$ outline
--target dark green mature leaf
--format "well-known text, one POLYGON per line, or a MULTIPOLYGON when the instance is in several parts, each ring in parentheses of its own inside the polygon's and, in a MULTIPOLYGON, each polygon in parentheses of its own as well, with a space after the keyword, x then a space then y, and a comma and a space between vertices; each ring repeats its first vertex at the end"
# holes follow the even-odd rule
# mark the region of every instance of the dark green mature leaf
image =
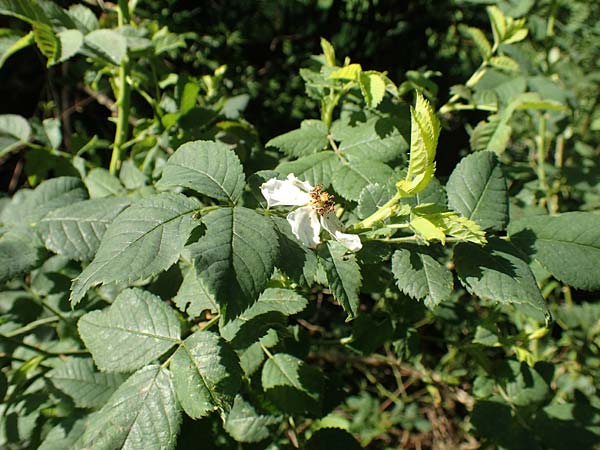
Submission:
POLYGON ((289 289, 270 288, 265 290, 256 302, 248 309, 235 319, 222 326, 220 330, 221 336, 232 343, 234 347, 239 348, 246 347, 255 342, 267 332, 271 328, 278 325, 282 325, 286 323, 287 316, 300 312, 307 306, 308 301, 303 297, 289 289))
POLYGON ((272 216, 270 218, 274 224, 274 228, 279 238, 279 243, 280 255, 276 266, 297 283, 306 284, 310 285, 316 276, 317 266, 317 258, 314 252, 301 244, 293 234, 290 225, 286 219, 280 217, 272 216))
POLYGON ((44 259, 47 253, 43 248, 37 237, 29 230, 25 228, 17 227, 0 236, 0 284, 15 277, 26 273, 39 266, 44 259))
POLYGON ((214 333, 206 331, 198 331, 186 339, 174 355, 170 366, 178 399, 186 413, 193 418, 204 417, 214 410, 218 410, 223 414, 229 411, 234 397, 240 388, 242 372, 237 354, 233 350, 224 340, 214 333))
POLYGON ((250 306, 267 285, 278 257, 278 238, 269 219, 247 208, 237 207, 233 208, 222 208, 208 214, 203 219, 207 229, 205 234, 192 249, 198 255, 195 261, 195 266, 200 279, 221 306, 227 320, 234 318, 250 306))
POLYGON ((80 179, 72 177, 59 177, 42 182, 34 191, 22 190, 17 193, 6 207, 2 211, 0 215, 0 221, 6 224, 15 225, 35 225, 48 213, 63 206, 87 199, 87 193, 80 179))
POLYGON ((0 14, 12 16, 32 24, 37 22, 40 23, 51 24, 55 26, 61 26, 67 28, 75 28, 75 24, 67 12, 55 3, 48 0, 0 0, 0 14))
POLYGON ((41 444, 38 450, 77 450, 75 445, 78 440, 83 434, 86 428, 86 419, 79 419, 75 420, 67 419, 54 427, 50 430, 41 444))
POLYGON ((104 310, 90 312, 81 317, 78 323, 78 327, 81 338, 92 354, 96 364, 101 370, 122 371, 129 371, 137 369, 155 360, 180 341, 180 324, 173 310, 158 297, 146 291, 136 288, 123 290, 116 298, 111 306, 104 310))
POLYGON ((107 29, 98 29, 87 34, 84 38, 84 44, 95 53, 112 63, 116 65, 119 65, 125 57, 127 53, 127 41, 125 37, 115 30, 107 29))
POLYGON ((88 420, 88 425, 84 434, 77 444, 80 449, 100 450, 119 449, 169 450, 174 448, 181 419, 181 414, 169 372, 157 365, 142 368, 128 379, 111 397, 105 406, 88 420))
POLYGON ((176 262, 191 232, 199 224, 192 217, 193 211, 198 208, 199 202, 195 199, 174 193, 163 193, 141 199, 125 210, 116 218, 106 231, 94 259, 74 281, 72 285, 71 302, 75 306, 90 288, 98 284, 119 281, 129 282, 155 275, 168 268, 176 262))
POLYGON ((510 378, 506 384, 506 393, 510 398, 512 404, 519 406, 523 406, 537 404, 542 404, 551 396, 551 389, 548 383, 535 367, 531 367, 524 362, 520 363, 511 359, 508 363, 512 373, 510 378))
POLYGON ((329 241, 326 245, 321 247, 319 251, 320 261, 325 271, 328 283, 335 299, 337 299, 350 317, 354 317, 357 313, 360 300, 358 295, 362 281, 359 265, 357 265, 355 254, 346 254, 346 248, 335 242, 329 241))
POLYGON ((450 297, 453 289, 453 277, 450 271, 442 264, 435 259, 432 255, 428 254, 426 249, 415 246, 408 246, 405 248, 401 248, 396 251, 392 258, 392 270, 398 286, 404 293, 419 300, 424 298, 424 303, 429 309, 433 309, 439 304, 450 297))
POLYGON ((248 442, 246 443, 258 442, 267 438, 270 434, 268 426, 276 424, 281 421, 281 417, 267 416, 258 414, 254 408, 239 395, 236 395, 233 406, 224 423, 224 430, 238 442, 248 442))
POLYGON ((19 148, 30 140, 31 132, 30 126, 27 120, 19 115, 11 114, 0 115, 0 157, 1 157, 19 148))
POLYGON ((266 146, 276 147, 281 151, 289 156, 296 157, 306 156, 318 152, 327 146, 328 142, 328 127, 323 121, 310 119, 302 121, 300 129, 294 130, 274 138, 267 142, 266 146))
POLYGON ((482 298, 505 304, 512 304, 520 310, 538 320, 549 320, 549 312, 528 264, 517 256, 517 249, 509 243, 497 238, 491 238, 485 247, 470 243, 459 243, 454 250, 454 258, 457 273, 462 284, 466 287, 468 291, 482 298))
POLYGON ((446 187, 448 198, 448 206, 455 211, 479 224, 483 230, 493 229, 497 231, 505 229, 508 218, 508 196, 506 183, 497 156, 491 152, 483 151, 469 155, 461 160, 452 173, 446 187))
POLYGON ((62 207, 51 212, 42 219, 39 225, 39 232, 47 248, 54 252, 79 261, 88 261, 93 258, 100 244, 101 239, 110 223, 130 204, 130 200, 126 198, 105 198, 86 200, 62 207))
POLYGON ((508 230, 511 241, 524 252, 530 255, 541 263, 556 278, 578 289, 595 290, 600 289, 600 216, 594 213, 578 212, 570 212, 551 217, 545 216, 529 217, 510 224, 508 230))
POLYGON ((308 413, 319 414, 324 381, 321 371, 317 367, 306 364, 301 360, 289 354, 279 353, 268 359, 263 368, 261 378, 262 386, 266 394, 282 411, 294 414, 303 414, 308 413))
POLYGON ((338 194, 348 200, 358 201, 362 190, 368 185, 377 183, 384 184, 392 177, 394 172, 389 166, 379 161, 368 159, 353 159, 348 162, 335 171, 332 182, 334 188, 338 194))
POLYGON ((125 381, 126 377, 117 373, 109 373, 96 371, 92 360, 87 358, 72 358, 65 361, 61 361, 52 371, 48 373, 47 378, 59 389, 71 397, 74 401, 77 407, 86 408, 96 408, 105 404, 108 399, 119 386, 125 381))
POLYGON ((240 196, 244 187, 245 180, 242 166, 236 154, 226 144, 209 141, 194 141, 181 145, 168 160, 163 169, 162 177, 158 183, 158 187, 184 186, 209 197, 232 204, 236 203, 240 196))
POLYGON ((395 190, 392 185, 388 184, 383 185, 381 184, 370 184, 361 191, 358 202, 357 213, 359 218, 363 219, 374 213, 394 196, 395 190))
POLYGON ((214 296, 209 293, 205 285, 199 278, 195 267, 191 267, 185 274, 182 282, 173 300, 180 310, 187 313, 190 317, 194 318, 200 316, 204 311, 208 310, 214 312, 218 312, 218 307, 215 301, 214 296))
POLYGON ((126 194, 126 190, 117 177, 111 174, 108 170, 101 168, 93 168, 84 180, 84 182, 89 192, 91 198, 98 198, 110 196, 118 196, 126 194))
POLYGON ((307 443, 307 448, 314 450, 330 450, 334 449, 355 450, 360 450, 363 448, 349 432, 343 429, 337 428, 321 428, 313 434, 307 443))
POLYGON ((490 151, 501 155, 505 150, 509 142, 512 131, 511 126, 506 123, 506 121, 496 115, 488 117, 488 121, 483 121, 479 122, 473 131, 470 140, 470 144, 473 151, 490 151))
POLYGON ((303 157, 291 162, 285 162, 278 165, 275 169, 283 174, 292 174, 301 179, 309 182, 312 186, 321 185, 324 189, 330 186, 333 175, 339 168, 341 164, 336 154, 332 151, 323 151, 312 155, 303 157))

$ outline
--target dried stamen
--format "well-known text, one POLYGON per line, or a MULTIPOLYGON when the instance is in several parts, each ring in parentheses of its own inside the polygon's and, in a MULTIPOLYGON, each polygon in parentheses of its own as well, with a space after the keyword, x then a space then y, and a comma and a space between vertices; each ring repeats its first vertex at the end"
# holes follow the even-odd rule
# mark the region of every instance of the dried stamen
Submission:
POLYGON ((312 189, 309 194, 311 198, 310 204, 317 213, 322 216, 329 212, 334 212, 334 196, 323 190, 323 188, 319 185, 318 185, 312 189))

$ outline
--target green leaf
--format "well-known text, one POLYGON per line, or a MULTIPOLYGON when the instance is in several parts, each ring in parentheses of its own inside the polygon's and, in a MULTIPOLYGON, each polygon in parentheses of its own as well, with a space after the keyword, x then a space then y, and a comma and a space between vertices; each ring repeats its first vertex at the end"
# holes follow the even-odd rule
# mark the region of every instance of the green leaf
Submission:
POLYGON ((50 24, 54 26, 61 26, 67 28, 75 28, 75 25, 67 12, 55 3, 47 0, 0 0, 0 14, 12 16, 31 24, 38 23, 50 24))
POLYGON ((225 317, 229 319, 234 318, 250 306, 267 285, 278 257, 278 238, 269 219, 247 208, 237 207, 233 208, 222 208, 210 213, 203 218, 206 229, 206 233, 193 247, 197 255, 195 265, 199 277, 221 307, 225 317))
POLYGON ((173 356, 170 366, 178 399, 186 413, 192 418, 204 417, 214 410, 219 410, 223 415, 229 411, 234 397, 240 388, 242 372, 237 355, 229 345, 215 333, 204 331, 198 331, 186 339, 173 356))
POLYGON ((98 198, 110 196, 118 196, 123 195, 127 192, 118 179, 107 170, 102 168, 93 168, 84 180, 84 182, 89 192, 91 198, 98 198))
POLYGON ((429 309, 433 309, 443 301, 448 299, 452 293, 453 287, 453 277, 451 272, 442 264, 430 254, 428 254, 425 248, 414 246, 408 246, 397 250, 392 257, 392 271, 396 280, 396 284, 402 292, 418 300, 424 299, 424 303, 429 309))
POLYGON ((76 406, 82 408, 94 408, 101 407, 121 384, 125 381, 126 377, 120 374, 99 372, 95 370, 94 365, 91 359, 83 358, 71 358, 65 361, 61 361, 52 371, 47 374, 47 378, 53 383, 55 387, 71 397, 74 401, 76 406))
POLYGON ((469 155, 461 160, 450 176, 446 187, 448 198, 448 206, 455 211, 479 224, 484 231, 489 229, 499 231, 505 228, 508 218, 508 193, 505 179, 497 156, 491 152, 483 151, 469 155))
POLYGON ((340 167, 340 162, 334 151, 324 151, 311 155, 302 157, 294 161, 280 163, 276 168, 277 171, 285 175, 292 173, 300 179, 307 181, 313 186, 320 185, 325 189, 330 186, 333 175, 340 167))
POLYGON ((54 210, 48 214, 39 223, 39 233, 46 247, 54 252, 79 261, 88 261, 93 258, 99 246, 106 229, 121 212, 130 205, 130 200, 126 198, 112 197, 86 200, 54 210))
POLYGON ((343 308, 350 317, 354 317, 357 313, 360 302, 359 293, 362 281, 359 264, 357 264, 355 254, 350 254, 346 255, 346 248, 335 242, 330 241, 319 249, 319 260, 325 270, 327 281, 335 299, 339 301, 343 308))
POLYGON ((27 120, 19 115, 11 114, 0 115, 0 157, 4 156, 26 144, 31 139, 31 128, 27 120))
POLYGON ((417 93, 415 107, 411 109, 411 138, 409 164, 408 171, 405 179, 397 183, 398 190, 405 196, 411 196, 425 188, 434 175, 435 169, 435 158, 438 139, 440 131, 440 123, 433 108, 427 100, 419 93, 417 93))
POLYGON ((86 428, 86 419, 80 419, 76 420, 69 419, 63 421, 51 429, 46 436, 43 442, 39 446, 38 450, 76 450, 75 444, 83 434, 86 428))
POLYGON ((338 194, 348 200, 358 201, 362 190, 367 186, 371 184, 385 184, 394 174, 393 170, 387 165, 379 161, 367 159, 352 159, 335 171, 332 182, 335 190, 338 194))
POLYGON ((511 126, 506 123, 506 120, 496 115, 489 116, 487 121, 482 121, 477 124, 470 137, 470 144, 473 151, 487 151, 494 152, 500 155, 504 152, 509 142, 511 136, 512 130, 511 126))
POLYGON ((200 206, 198 201, 177 193, 163 193, 141 199, 125 210, 110 224, 104 235, 94 259, 72 283, 71 304, 76 305, 90 288, 99 284, 120 281, 130 282, 155 275, 167 269, 176 262, 191 232, 199 224, 192 217, 192 213, 200 206))
POLYGON ((511 403, 517 406, 539 405, 543 405, 547 399, 551 396, 551 389, 548 383, 536 368, 530 367, 524 363, 519 363, 513 360, 509 360, 508 363, 512 372, 509 381, 506 385, 506 394, 510 397, 511 403))
POLYGON ((78 30, 72 29, 70 30, 64 30, 56 34, 58 38, 60 43, 60 54, 56 62, 62 62, 70 58, 78 53, 83 44, 83 34, 78 30))
POLYGON ((318 414, 321 408, 321 397, 324 386, 324 381, 322 373, 317 367, 306 364, 301 360, 289 354, 278 353, 267 360, 263 367, 261 378, 262 386, 267 397, 283 411, 292 414, 318 414))
POLYGON ((362 72, 359 77, 359 83, 361 91, 368 108, 375 108, 380 104, 384 97, 386 90, 386 83, 383 77, 378 73, 370 73, 362 72))
POLYGON ((526 314, 539 321, 549 320, 549 312, 528 264, 517 255, 517 250, 509 243, 493 237, 485 247, 469 243, 459 243, 454 250, 454 260, 459 279, 469 292, 485 299, 505 304, 512 304, 526 314))
POLYGON ((230 436, 231 436, 238 442, 244 442, 249 443, 258 442, 267 438, 270 436, 268 426, 277 424, 282 421, 280 417, 268 416, 258 414, 251 404, 245 401, 240 395, 236 395, 233 406, 224 423, 224 428, 230 436))
POLYGON ((301 311, 306 307, 308 303, 306 299, 293 291, 288 289, 270 288, 265 290, 255 303, 238 317, 224 325, 220 329, 220 333, 222 337, 231 342, 234 347, 239 348, 246 347, 255 342, 267 332, 271 328, 275 325, 284 325, 287 321, 287 316, 295 314, 301 311))
POLYGON ((183 186, 209 197, 232 204, 236 203, 242 193, 245 183, 243 169, 234 151, 224 144, 210 141, 194 141, 182 145, 177 150, 168 160, 163 169, 162 176, 157 186, 162 187, 183 186))
POLYGON ((22 275, 41 265, 46 256, 46 253, 35 235, 32 235, 32 231, 20 227, 16 227, 0 236, 0 284, 17 276, 22 275))
POLYGON ((144 367, 134 374, 114 393, 104 407, 90 418, 85 433, 78 443, 78 447, 93 450, 126 449, 130 450, 141 449, 171 450, 175 447, 181 419, 181 414, 168 370, 156 365, 144 367))
POLYGON ((466 26, 461 24, 458 28, 461 33, 467 37, 473 40, 479 51, 484 61, 490 57, 492 53, 492 49, 491 45, 482 30, 478 29, 478 28, 466 26))
MULTIPOLYGON (((7 59, 14 54, 34 43, 34 39, 33 32, 30 32, 24 35, 15 30, 5 29, 1 29, 2 32, 0 36, 0 68, 3 67, 7 59)), ((2 153, 0 149, 0 156, 2 153)))
POLYGON ((492 28, 494 39, 494 43, 498 46, 503 40, 506 33, 507 24, 506 23, 506 18, 502 12, 498 7, 494 6, 488 6, 486 9, 489 17, 492 28))
POLYGON ((351 80, 358 81, 362 71, 360 64, 351 64, 330 73, 328 78, 332 79, 351 80))
POLYGON ((313 433, 313 434, 307 443, 307 448, 314 450, 329 450, 333 449, 356 450, 362 450, 363 448, 349 432, 340 428, 322 428, 313 433))
POLYGON ((44 181, 33 191, 25 190, 19 191, 2 211, 0 215, 0 219, 4 224, 33 226, 37 224, 44 216, 50 212, 63 206, 87 199, 87 193, 80 179, 72 177, 60 177, 44 181))
POLYGON ((180 324, 173 310, 158 297, 146 291, 136 288, 123 290, 116 298, 111 306, 101 311, 96 310, 83 315, 77 324, 81 338, 91 353, 97 366, 102 370, 121 371, 133 371, 155 360, 180 341, 180 324))
POLYGON ((319 152, 328 145, 328 128, 326 124, 319 120, 311 120, 303 120, 300 128, 286 133, 269 140, 266 144, 267 147, 275 147, 289 156, 294 157, 298 157, 305 156, 319 152))
POLYGON ((191 318, 199 317, 205 310, 217 313, 218 307, 213 296, 208 292, 206 287, 203 282, 199 279, 195 267, 191 267, 185 274, 182 282, 177 294, 173 299, 176 305, 182 312, 186 312, 191 318))
POLYGON ((60 52, 60 41, 54 32, 54 31, 50 25, 44 23, 34 22, 33 25, 33 29, 34 39, 41 52, 48 60, 48 66, 50 66, 56 62, 59 58, 60 52))
POLYGON ((510 224, 508 231, 511 242, 538 261, 557 279, 578 289, 593 290, 600 290, 600 218, 597 214, 584 212, 571 212, 553 216, 545 216, 529 217, 510 224))
POLYGON ((126 56, 127 52, 127 42, 125 37, 115 30, 107 29, 97 29, 85 35, 84 40, 85 45, 98 55, 110 62, 118 66, 126 56))
POLYGON ((490 57, 489 64, 492 66, 499 69, 504 70, 508 72, 518 72, 520 69, 518 62, 511 58, 507 56, 503 55, 498 56, 490 57))
POLYGON ((358 203, 357 212, 359 218, 363 219, 374 213, 394 196, 395 191, 390 185, 375 184, 371 184, 362 189, 360 194, 358 203))

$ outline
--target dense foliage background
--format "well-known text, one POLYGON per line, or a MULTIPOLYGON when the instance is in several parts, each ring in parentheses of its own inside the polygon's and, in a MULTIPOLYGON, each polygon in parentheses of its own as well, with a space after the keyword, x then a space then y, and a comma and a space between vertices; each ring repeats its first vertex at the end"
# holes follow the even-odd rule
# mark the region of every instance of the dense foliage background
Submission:
POLYGON ((600 3, 583 0, 447 0, 438 1, 346 0, 89 2, 0 0, 0 283, 0 447, 10 449, 123 448, 290 449, 600 449, 600 125, 600 3), (331 239, 314 250, 300 246, 284 219, 288 209, 267 209, 260 187, 266 180, 291 173, 333 192, 344 226, 361 235, 363 250, 352 254, 331 239), (218 233, 230 226, 233 237, 229 243, 218 233), (122 249, 139 240, 140 245, 126 255, 122 249))

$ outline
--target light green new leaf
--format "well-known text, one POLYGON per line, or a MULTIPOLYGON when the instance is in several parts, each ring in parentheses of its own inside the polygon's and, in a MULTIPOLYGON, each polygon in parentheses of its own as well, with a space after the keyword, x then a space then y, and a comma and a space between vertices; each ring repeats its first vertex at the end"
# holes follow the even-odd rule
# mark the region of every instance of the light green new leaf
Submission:
POLYGON ((350 318, 354 317, 358 311, 360 300, 358 296, 362 282, 362 279, 359 266, 353 253, 346 255, 346 248, 335 242, 330 241, 319 249, 319 260, 325 271, 329 286, 335 299, 338 300, 350 318))
POLYGON ((17 276, 22 275, 41 265, 46 255, 46 253, 38 239, 31 230, 23 227, 16 227, 0 236, 0 284, 17 276))
POLYGON ((278 237, 270 220, 247 208, 236 207, 218 209, 203 217, 203 221, 206 226, 206 234, 192 248, 196 255, 195 266, 199 277, 220 306, 224 315, 228 320, 237 316, 251 305, 265 288, 278 258, 278 237))
POLYGON ((136 288, 123 290, 116 298, 110 307, 100 311, 92 311, 81 317, 78 323, 80 336, 91 353, 97 366, 102 370, 119 371, 130 371, 140 368, 156 359, 180 341, 180 324, 173 310, 157 296, 141 289, 136 288))
POLYGON ((2 32, 0 36, 0 69, 9 57, 24 48, 25 48, 34 43, 34 39, 33 32, 30 32, 24 35, 15 30, 5 29, 1 29, 2 32))
POLYGON ((236 348, 245 347, 255 342, 274 326, 286 324, 288 316, 300 312, 307 306, 308 302, 305 298, 296 293, 292 290, 276 288, 270 288, 265 291, 252 306, 235 319, 220 327, 220 332, 221 336, 232 343, 236 348))
POLYGON ((31 136, 31 128, 27 120, 19 115, 11 114, 0 115, 0 157, 4 156, 12 151, 16 150, 28 142, 31 136))
POLYGON ((528 217, 510 224, 508 231, 511 241, 524 252, 529 254, 543 265, 557 279, 578 289, 595 290, 600 289, 600 216, 594 213, 580 212, 570 212, 551 217, 545 216, 528 217))
POLYGON ((330 73, 328 78, 332 79, 351 80, 358 81, 359 78, 362 72, 361 64, 351 64, 330 73))
POLYGON ((266 144, 267 147, 275 147, 284 153, 292 157, 301 157, 316 153, 320 151, 328 145, 328 129, 326 124, 319 120, 303 120, 300 128, 286 133, 269 140, 266 144))
POLYGON ((194 141, 181 145, 168 160, 163 169, 162 177, 157 186, 162 187, 182 186, 212 198, 232 204, 236 203, 242 193, 245 183, 243 169, 237 155, 226 144, 209 141, 194 141))
POLYGON ((267 397, 272 401, 283 411, 292 414, 319 413, 324 382, 322 373, 317 367, 306 364, 301 360, 289 354, 279 353, 268 359, 263 367, 261 378, 262 386, 267 397))
POLYGON ((362 72, 359 77, 359 83, 361 91, 368 108, 375 108, 380 104, 384 97, 386 90, 386 83, 383 77, 378 73, 372 73, 362 72))
POLYGON ((157 365, 144 367, 134 374, 113 394, 105 406, 98 412, 91 416, 86 429, 76 448, 92 450, 111 450, 115 449, 128 450, 174 450, 181 419, 181 414, 168 370, 157 365))
POLYGON ((479 224, 483 230, 491 229, 498 231, 505 229, 508 218, 508 195, 506 183, 497 156, 491 152, 483 151, 469 155, 461 160, 450 176, 446 187, 448 198, 448 206, 455 211, 479 224))
POLYGON ((400 192, 405 196, 411 196, 424 189, 432 178, 435 171, 435 158, 438 139, 440 131, 440 123, 433 108, 427 100, 418 92, 415 107, 411 109, 411 138, 409 164, 408 171, 405 180, 398 181, 397 186, 400 192))
POLYGON ((234 397, 240 391, 242 372, 237 354, 233 350, 225 341, 216 334, 208 331, 198 331, 186 339, 173 356, 170 366, 178 399, 186 413, 193 418, 204 417, 214 410, 219 410, 220 414, 225 414, 230 410, 234 397))
POLYGON ((238 442, 244 442, 249 443, 258 442, 267 438, 270 434, 268 426, 276 424, 282 421, 280 417, 260 415, 256 411, 251 404, 245 401, 240 395, 236 395, 233 406, 224 423, 224 428, 230 436, 231 436, 238 442))
POLYGON ((490 57, 489 64, 492 66, 499 69, 504 70, 508 72, 518 72, 520 69, 518 62, 511 58, 507 56, 503 55, 498 56, 490 57))
POLYGON ((115 30, 107 29, 97 29, 85 35, 84 40, 85 45, 102 57, 115 65, 119 65, 126 56, 127 52, 127 41, 125 37, 115 30))
POLYGON ((323 53, 327 65, 333 67, 336 65, 335 56, 335 52, 334 48, 331 43, 324 38, 321 37, 320 42, 321 47, 323 51, 323 53))
POLYGON ((74 281, 72 285, 71 302, 75 306, 90 288, 99 284, 117 281, 130 282, 155 275, 167 269, 176 262, 191 232, 199 223, 192 218, 192 214, 199 206, 199 202, 195 199, 174 193, 163 193, 141 199, 125 210, 110 224, 104 235, 94 259, 74 281))
POLYGON ((483 31, 477 28, 473 27, 466 26, 461 24, 458 28, 461 33, 467 37, 473 40, 479 51, 484 61, 490 57, 492 53, 492 49, 491 45, 488 40, 483 31))
POLYGON ((61 44, 53 29, 49 24, 37 22, 34 22, 32 26, 35 41, 42 54, 48 59, 48 67, 52 65, 59 59, 61 50, 60 46, 61 44))
POLYGON ((431 255, 427 253, 425 248, 414 246, 408 246, 405 248, 401 248, 396 251, 392 258, 392 271, 397 285, 402 292, 418 300, 424 299, 424 303, 429 309, 433 309, 439 304, 450 297, 453 289, 453 277, 451 272, 431 255))
POLYGON ((526 314, 539 321, 548 321, 550 316, 547 307, 533 275, 527 263, 520 258, 516 249, 512 244, 493 237, 485 247, 469 243, 459 243, 454 250, 454 261, 459 279, 469 292, 485 299, 505 304, 512 304, 526 314))
POLYGON ((332 182, 334 189, 339 195, 348 200, 357 201, 359 200, 361 192, 366 186, 377 183, 381 184, 385 184, 394 174, 393 170, 387 165, 379 161, 368 159, 356 158, 358 159, 352 159, 335 171, 332 182))
POLYGON ((99 246, 106 229, 121 212, 130 205, 130 200, 126 198, 112 197, 86 200, 54 210, 48 214, 39 223, 39 233, 47 248, 54 252, 79 261, 88 261, 93 258, 99 246))
POLYGON ((65 361, 61 361, 52 371, 47 374, 47 378, 53 383, 55 387, 71 397, 74 401, 76 406, 82 408, 95 408, 103 406, 116 389, 127 379, 124 375, 116 373, 98 372, 95 368, 92 360, 87 358, 71 358, 65 361))
POLYGON ((332 151, 323 151, 312 155, 305 156, 291 162, 283 162, 276 167, 277 171, 286 175, 292 173, 297 177, 308 182, 314 186, 319 185, 326 189, 330 186, 333 175, 339 168, 341 164, 336 154, 332 151))

